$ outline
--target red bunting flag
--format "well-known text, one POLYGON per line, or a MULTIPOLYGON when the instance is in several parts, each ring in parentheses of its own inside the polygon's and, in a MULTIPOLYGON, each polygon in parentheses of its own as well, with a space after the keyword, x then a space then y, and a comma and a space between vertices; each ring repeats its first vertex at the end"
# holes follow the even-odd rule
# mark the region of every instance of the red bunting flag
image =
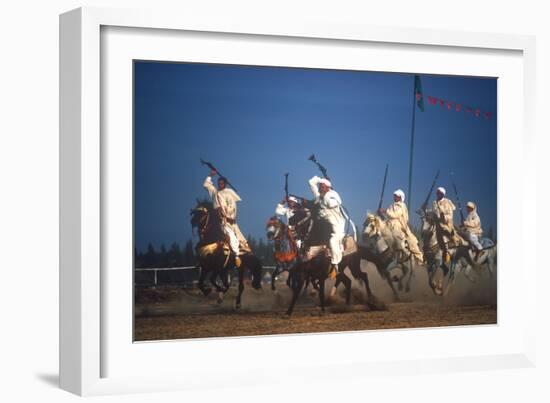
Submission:
MULTIPOLYGON (((446 106, 447 110, 455 110, 456 112, 460 112, 463 110, 468 114, 473 114, 478 118, 482 116, 487 120, 492 117, 492 112, 483 112, 480 108, 476 108, 468 106, 464 106, 460 103, 457 103, 432 96, 426 96, 429 104, 435 106, 439 104, 442 109, 446 106)), ((415 82, 415 98, 418 105, 421 110, 423 110, 423 99, 425 96, 417 86, 415 82)))

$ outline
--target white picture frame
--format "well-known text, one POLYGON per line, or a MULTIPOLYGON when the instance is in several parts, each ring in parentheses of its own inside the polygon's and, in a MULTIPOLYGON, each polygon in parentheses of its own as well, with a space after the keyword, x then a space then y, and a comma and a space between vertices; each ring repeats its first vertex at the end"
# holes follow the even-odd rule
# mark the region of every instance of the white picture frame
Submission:
MULTIPOLYGON (((484 333, 483 337, 501 337, 507 330, 515 342, 484 354, 482 349, 458 348, 451 354, 419 354, 403 357, 365 357, 359 353, 340 361, 312 359, 307 365, 308 370, 292 361, 272 361, 270 366, 281 372, 281 378, 292 383, 297 375, 314 379, 333 378, 335 373, 352 371, 357 376, 501 368, 533 366, 535 361, 535 317, 525 316, 521 322, 502 317, 503 300, 500 292, 511 280, 499 277, 499 326, 480 329, 456 328, 441 330, 426 329, 409 331, 359 332, 318 336, 286 337, 282 336, 218 340, 163 343, 162 349, 150 343, 128 347, 127 354, 142 354, 140 359, 154 360, 156 355, 185 350, 190 358, 185 364, 171 362, 157 375, 130 371, 126 366, 112 372, 106 364, 120 347, 111 340, 106 327, 112 327, 109 293, 105 280, 110 275, 104 271, 108 246, 104 233, 105 221, 114 219, 104 213, 110 175, 106 146, 111 139, 101 138, 110 125, 104 122, 102 95, 112 83, 102 81, 102 30, 110 28, 155 30, 159 32, 192 32, 195 37, 216 33, 218 39, 225 35, 253 37, 255 42, 268 41, 329 41, 331 46, 368 44, 410 46, 426 49, 465 49, 480 55, 493 52, 513 52, 522 72, 515 94, 519 94, 522 107, 520 119, 513 122, 520 131, 508 139, 501 139, 506 107, 499 104, 499 175, 533 194, 535 177, 525 174, 535 170, 535 145, 533 101, 535 89, 535 40, 529 36, 358 26, 320 21, 282 21, 233 19, 220 21, 144 10, 125 10, 94 8, 81 8, 61 15, 60 20, 60 383, 62 388, 80 395, 89 395, 167 390, 268 382, 271 378, 258 372, 261 367, 244 358, 237 365, 255 376, 253 382, 243 372, 228 374, 188 363, 198 362, 200 355, 192 355, 191 350, 224 354, 232 362, 240 358, 233 353, 246 347, 252 356, 269 345, 307 351, 310 346, 346 340, 352 353, 367 339, 390 343, 401 338, 444 338, 466 340, 475 332, 484 333), (518 169, 515 175, 502 166, 502 155, 518 149, 512 161, 518 169)), ((527 234, 536 232, 534 220, 522 220, 522 211, 516 214, 517 223, 503 226, 505 206, 499 202, 499 240, 507 237, 500 230, 515 231, 517 255, 526 250, 527 234)), ((524 312, 535 312, 535 283, 525 281, 522 290, 524 312)), ((521 266, 523 277, 536 277, 535 256, 526 254, 521 266)), ((110 329, 131 345, 131 329, 110 329)), ((510 196, 509 202, 523 204, 526 191, 510 196)), ((502 267, 515 262, 500 259, 502 267)), ((118 226, 127 232, 127 222, 118 226)), ((128 355, 117 359, 132 361, 128 355)), ((503 188, 499 176, 499 195, 503 188)))

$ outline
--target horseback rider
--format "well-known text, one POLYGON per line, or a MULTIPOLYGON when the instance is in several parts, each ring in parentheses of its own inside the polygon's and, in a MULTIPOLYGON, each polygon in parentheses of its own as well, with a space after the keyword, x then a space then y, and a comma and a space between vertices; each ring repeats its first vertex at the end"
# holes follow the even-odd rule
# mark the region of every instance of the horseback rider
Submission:
POLYGON ((394 202, 386 209, 380 208, 379 214, 387 216, 387 222, 394 237, 401 241, 407 240, 410 252, 415 256, 417 260, 421 263, 423 262, 423 255, 418 246, 418 241, 416 237, 412 232, 408 224, 409 216, 407 207, 405 203, 405 194, 400 188, 393 193, 393 198, 394 202))
POLYGON ((469 201, 466 205, 467 210, 468 214, 462 223, 461 228, 464 236, 469 242, 472 247, 475 251, 475 259, 477 260, 480 254, 484 250, 479 240, 482 234, 482 230, 481 223, 479 216, 477 213, 477 208, 475 202, 469 201))
POLYGON ((450 256, 447 243, 451 241, 457 245, 461 245, 462 241, 454 229, 453 215, 456 208, 452 201, 445 197, 447 191, 442 187, 438 187, 436 191, 436 200, 433 201, 432 210, 435 214, 437 220, 436 224, 436 234, 438 243, 443 253, 444 260, 447 264, 450 260, 450 256))
POLYGON ((309 180, 310 187, 315 199, 315 203, 319 204, 319 219, 327 222, 331 228, 331 232, 328 246, 331 254, 331 265, 329 269, 329 274, 332 278, 336 277, 338 266, 342 259, 343 246, 342 241, 345 235, 345 229, 346 219, 342 211, 342 201, 338 193, 332 189, 332 184, 328 179, 315 176, 309 180))
POLYGON ((296 246, 300 250, 301 248, 302 240, 297 238, 296 235, 294 225, 291 225, 291 218, 294 217, 296 212, 305 208, 303 206, 299 201, 297 197, 292 196, 286 197, 276 206, 275 213, 277 215, 285 218, 286 223, 288 226, 293 236, 296 246), (285 208, 285 202, 288 205, 285 208))
POLYGON ((237 215, 237 202, 241 201, 240 197, 233 189, 227 188, 227 182, 225 178, 221 176, 217 180, 218 189, 213 185, 212 178, 217 175, 217 170, 211 170, 210 175, 206 177, 203 186, 208 192, 212 200, 214 208, 218 210, 221 221, 222 229, 228 240, 229 246, 231 250, 235 255, 235 263, 238 268, 240 264, 239 254, 251 252, 249 245, 239 228, 236 221, 237 215))
POLYGON ((300 208, 300 204, 297 198, 293 196, 289 196, 287 199, 286 195, 281 202, 276 206, 275 213, 276 215, 281 216, 285 218, 287 224, 292 216, 293 216, 296 210, 300 208), (287 207, 284 205, 287 204, 287 207))

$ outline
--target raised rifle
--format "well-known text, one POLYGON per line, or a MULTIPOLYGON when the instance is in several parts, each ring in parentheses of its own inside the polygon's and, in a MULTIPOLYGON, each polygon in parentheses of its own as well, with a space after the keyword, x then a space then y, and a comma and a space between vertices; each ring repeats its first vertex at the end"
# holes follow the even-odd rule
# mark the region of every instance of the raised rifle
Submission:
POLYGON ((308 159, 316 164, 323 175, 324 178, 329 179, 330 179, 327 174, 327 171, 325 167, 319 163, 314 154, 312 154, 308 159))
POLYGON ((383 200, 385 189, 388 171, 388 164, 386 164, 384 177, 381 192, 381 194, 378 207, 377 213, 380 214, 380 209, 382 208, 383 200))
POLYGON ((284 174, 285 178, 285 187, 284 185, 285 195, 287 204, 288 206, 288 200, 289 196, 288 189, 288 179, 289 173, 286 173, 284 174))
POLYGON ((440 169, 439 169, 436 174, 433 181, 428 194, 426 198, 419 211, 416 212, 420 213, 426 213, 427 206, 431 197, 433 191, 437 181, 440 173, 440 169))
POLYGON ((455 194, 457 201, 458 208, 460 213, 461 221, 462 224, 464 221, 464 217, 462 208, 456 185, 453 179, 452 183, 455 194))
POLYGON ((206 161, 201 158, 200 157, 200 162, 204 165, 208 166, 211 170, 217 172, 219 176, 224 178, 225 179, 225 183, 232 188, 233 188, 234 191, 238 193, 237 189, 235 188, 223 174, 214 167, 212 163, 206 161))

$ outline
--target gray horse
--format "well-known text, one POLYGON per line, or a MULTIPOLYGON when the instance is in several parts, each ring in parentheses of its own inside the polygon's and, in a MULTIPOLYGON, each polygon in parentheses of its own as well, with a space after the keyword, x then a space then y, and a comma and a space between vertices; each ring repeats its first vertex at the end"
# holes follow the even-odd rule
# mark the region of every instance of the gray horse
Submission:
POLYGON ((446 296, 455 280, 455 271, 457 259, 456 255, 459 247, 449 242, 447 244, 447 250, 450 256, 450 261, 444 261, 442 249, 438 242, 436 233, 437 229, 437 218, 435 212, 430 211, 421 213, 422 227, 421 237, 423 245, 424 260, 425 260, 428 272, 429 285, 436 296, 446 296))
POLYGON ((362 258, 375 264, 379 275, 386 280, 392 291, 395 300, 399 302, 399 296, 395 284, 400 292, 404 288, 406 292, 410 292, 410 285, 413 274, 414 266, 414 259, 408 247, 406 240, 401 240, 393 236, 391 231, 383 220, 378 216, 369 213, 364 223, 363 237, 362 235, 363 244, 359 248, 362 258))
POLYGON ((483 253, 476 258, 475 253, 469 246, 459 246, 453 259, 453 263, 456 267, 456 272, 463 272, 464 276, 470 281, 474 283, 476 282, 476 278, 472 276, 472 272, 473 272, 480 276, 485 268, 486 268, 491 278, 494 274, 496 269, 497 259, 497 246, 490 238, 482 238, 480 242, 483 248, 483 253))

